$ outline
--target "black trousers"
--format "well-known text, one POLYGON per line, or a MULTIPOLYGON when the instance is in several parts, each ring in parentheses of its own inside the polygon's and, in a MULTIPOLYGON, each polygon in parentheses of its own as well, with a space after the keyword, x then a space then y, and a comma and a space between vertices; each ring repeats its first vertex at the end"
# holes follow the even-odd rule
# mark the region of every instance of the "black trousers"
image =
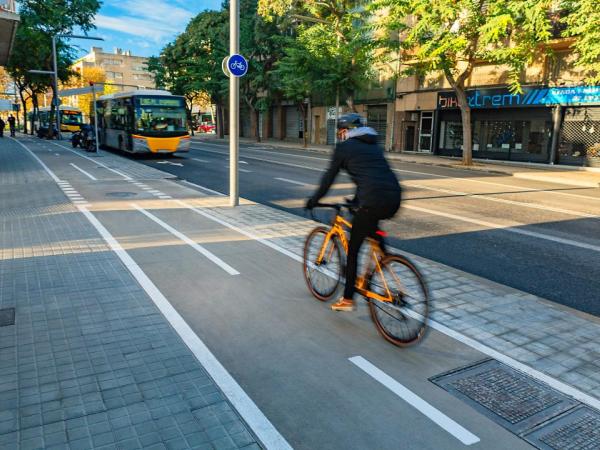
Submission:
POLYGON ((346 280, 344 292, 344 298, 348 299, 352 299, 355 291, 355 287, 357 271, 358 255, 363 242, 368 237, 372 237, 378 240, 383 251, 385 252, 384 242, 382 237, 376 234, 380 220, 387 219, 393 217, 399 208, 399 202, 383 206, 373 207, 362 207, 357 210, 353 219, 348 251, 346 266, 346 280))

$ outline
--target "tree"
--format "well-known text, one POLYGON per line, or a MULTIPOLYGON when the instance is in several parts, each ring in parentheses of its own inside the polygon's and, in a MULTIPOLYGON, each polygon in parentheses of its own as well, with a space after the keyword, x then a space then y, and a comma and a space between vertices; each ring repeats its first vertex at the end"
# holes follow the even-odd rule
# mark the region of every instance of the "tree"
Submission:
MULTIPOLYGON (((297 41, 294 45, 296 50, 305 51, 312 60, 313 64, 303 65, 304 72, 300 72, 294 77, 298 80, 302 77, 304 83, 311 83, 314 91, 329 98, 342 96, 351 110, 355 111, 354 99, 356 92, 364 88, 373 77, 373 41, 366 31, 365 22, 368 16, 357 0, 309 0, 305 1, 283 0, 259 0, 259 13, 268 20, 278 17, 285 17, 291 22, 301 23, 297 30, 297 41)), ((287 52, 289 58, 293 55, 300 56, 297 51, 292 50, 287 52)), ((290 85, 284 80, 283 85, 290 85)), ((284 72, 292 75, 290 71, 284 72)), ((288 58, 288 63, 293 62, 288 58)))
MULTIPOLYGON (((72 87, 70 88, 81 87, 87 87, 95 83, 96 96, 114 93, 118 90, 110 83, 106 83, 106 72, 100 67, 86 67, 81 73, 77 72, 68 82, 65 87, 72 87)), ((93 107, 92 102, 93 98, 93 94, 81 94, 77 96, 78 98, 78 106, 87 117, 91 117, 93 114, 93 107)))
POLYGON ((549 13, 553 0, 377 0, 370 6, 378 25, 388 34, 401 38, 386 42, 390 55, 400 51, 404 64, 403 73, 422 75, 442 73, 456 94, 461 113, 463 133, 463 164, 472 165, 471 109, 467 101, 466 88, 467 82, 477 63, 485 62, 508 67, 511 92, 520 92, 523 72, 551 37, 549 13))
POLYGON ((561 3, 566 13, 563 21, 567 26, 564 34, 568 37, 573 37, 575 41, 572 46, 577 56, 575 66, 584 70, 586 77, 585 81, 589 84, 596 84, 600 83, 600 25, 600 9, 596 0, 568 0, 561 3))
MULTIPOLYGON (((37 94, 44 91, 49 87, 54 91, 52 80, 49 76, 29 74, 29 70, 33 69, 52 70, 53 66, 51 46, 51 40, 52 36, 71 33, 76 27, 85 33, 94 28, 93 19, 100 6, 99 0, 22 0, 19 5, 20 23, 16 35, 12 53, 7 67, 8 71, 15 81, 20 94, 24 109, 26 115, 27 99, 31 98, 36 108, 37 94)), ((60 81, 66 82, 72 74, 69 69, 73 59, 73 54, 70 48, 59 40, 57 44, 57 59, 58 77, 60 81)), ((54 114, 54 105, 52 105, 52 114, 54 114)))

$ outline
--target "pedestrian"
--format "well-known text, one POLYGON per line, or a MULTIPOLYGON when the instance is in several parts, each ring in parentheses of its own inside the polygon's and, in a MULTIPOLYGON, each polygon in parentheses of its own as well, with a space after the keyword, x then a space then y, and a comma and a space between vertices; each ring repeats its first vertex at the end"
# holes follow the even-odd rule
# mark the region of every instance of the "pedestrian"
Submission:
POLYGON ((11 137, 15 137, 16 125, 16 119, 10 114, 7 120, 9 124, 10 134, 11 137))
POLYGON ((3 135, 5 124, 4 120, 0 117, 0 138, 4 137, 3 136, 3 135))

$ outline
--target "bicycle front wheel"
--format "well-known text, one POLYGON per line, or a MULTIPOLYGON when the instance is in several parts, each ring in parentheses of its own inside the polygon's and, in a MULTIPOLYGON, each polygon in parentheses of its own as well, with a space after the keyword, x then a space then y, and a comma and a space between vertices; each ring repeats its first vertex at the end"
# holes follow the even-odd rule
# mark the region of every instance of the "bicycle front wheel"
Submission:
POLYGON ((402 347, 414 344, 423 338, 426 330, 429 311, 429 296, 424 279, 414 264, 404 257, 399 255, 390 255, 385 257, 381 263, 381 271, 375 270, 371 276, 369 289, 373 292, 385 297, 390 293, 393 300, 389 303, 369 298, 369 306, 372 319, 381 335, 388 341, 395 345, 402 347))
POLYGON ((328 239, 329 229, 324 227, 317 227, 308 235, 304 248, 303 269, 305 280, 310 291, 314 297, 321 301, 326 301, 332 298, 337 290, 342 278, 343 266, 342 252, 339 240, 334 237, 328 239))

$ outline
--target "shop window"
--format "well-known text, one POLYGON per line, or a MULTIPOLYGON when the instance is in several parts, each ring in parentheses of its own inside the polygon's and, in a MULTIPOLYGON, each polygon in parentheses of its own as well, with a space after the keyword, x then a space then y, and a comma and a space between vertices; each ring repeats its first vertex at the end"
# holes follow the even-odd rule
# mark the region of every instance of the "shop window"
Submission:
POLYGON ((444 149, 453 150, 460 150, 463 144, 462 123, 459 121, 443 121, 441 125, 440 134, 440 148, 444 149))

